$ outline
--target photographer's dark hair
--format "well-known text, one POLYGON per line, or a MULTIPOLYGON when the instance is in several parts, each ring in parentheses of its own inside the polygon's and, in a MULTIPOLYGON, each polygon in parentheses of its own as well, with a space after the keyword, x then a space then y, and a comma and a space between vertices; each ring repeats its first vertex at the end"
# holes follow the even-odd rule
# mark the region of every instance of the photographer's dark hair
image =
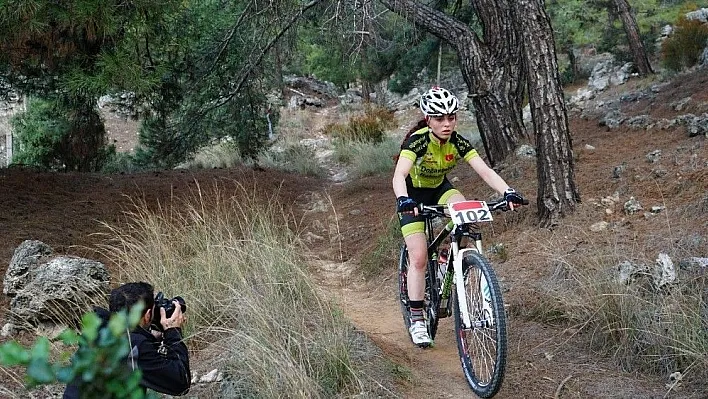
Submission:
POLYGON ((127 283, 111 291, 109 302, 109 309, 112 313, 131 308, 142 300, 145 304, 145 308, 142 313, 144 314, 148 309, 152 309, 154 304, 154 290, 153 286, 145 282, 135 282, 131 283, 127 283))

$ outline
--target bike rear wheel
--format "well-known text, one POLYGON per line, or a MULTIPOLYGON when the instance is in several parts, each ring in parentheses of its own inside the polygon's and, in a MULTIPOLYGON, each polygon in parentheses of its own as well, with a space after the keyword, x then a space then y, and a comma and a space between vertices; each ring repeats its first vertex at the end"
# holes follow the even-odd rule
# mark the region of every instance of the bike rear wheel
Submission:
POLYGON ((477 253, 467 253, 463 260, 463 273, 465 285, 466 303, 460 303, 458 296, 454 295, 455 322, 456 338, 462 366, 467 382, 475 394, 485 399, 494 396, 500 388, 504 377, 507 349, 506 324, 504 308, 501 291, 495 274, 488 261, 481 255, 477 253), (460 310, 462 305, 467 307, 470 316, 471 328, 466 328, 463 324, 460 310), (483 291, 487 291, 486 296, 483 291))
MULTIPOLYGON (((438 325, 437 308, 439 303, 436 276, 433 266, 434 262, 428 260, 428 265, 425 279, 426 283, 424 300, 426 309, 426 325, 431 339, 434 339, 436 334, 438 325)), ((409 259, 406 245, 402 244, 400 250, 398 268, 399 301, 406 331, 410 328, 410 315, 409 300, 407 286, 407 276, 409 265, 409 259)))
POLYGON ((426 306, 426 311, 428 330, 431 340, 434 340, 438 327, 439 318, 437 312, 438 312, 440 300, 439 295, 439 282, 437 281, 436 262, 428 259, 428 264, 426 276, 425 298, 426 306))

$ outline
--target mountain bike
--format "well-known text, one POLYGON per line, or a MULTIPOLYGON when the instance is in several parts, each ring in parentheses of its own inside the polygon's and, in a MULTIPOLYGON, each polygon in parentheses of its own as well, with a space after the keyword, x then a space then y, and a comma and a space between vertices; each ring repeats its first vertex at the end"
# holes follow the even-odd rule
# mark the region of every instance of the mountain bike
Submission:
MULTIPOLYGON (((480 397, 487 398, 494 396, 500 388, 504 376, 507 350, 506 321, 502 295, 494 270, 483 254, 480 224, 492 221, 492 212, 510 210, 507 202, 502 199, 494 201, 464 201, 441 205, 418 205, 418 210, 425 220, 425 230, 428 246, 428 258, 425 281, 425 318, 430 337, 434 340, 440 318, 445 318, 454 314, 456 341, 463 371, 467 381, 473 392, 480 397), (436 235, 434 229, 434 221, 438 218, 450 219, 436 235)), ((400 304, 406 329, 410 328, 410 312, 408 304, 407 275, 409 259, 405 243, 401 246, 398 271, 399 280, 400 304)))

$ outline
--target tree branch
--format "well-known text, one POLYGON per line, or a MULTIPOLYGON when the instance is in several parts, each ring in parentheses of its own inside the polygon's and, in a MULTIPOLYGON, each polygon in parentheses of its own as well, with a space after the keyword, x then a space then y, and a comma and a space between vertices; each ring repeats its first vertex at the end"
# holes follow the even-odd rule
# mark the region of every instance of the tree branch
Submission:
POLYGON ((230 101, 241 89, 246 81, 253 71, 261 62, 267 53, 277 42, 298 20, 306 11, 322 2, 324 0, 312 0, 295 13, 292 17, 282 28, 266 45, 255 58, 256 58, 253 62, 248 62, 238 75, 239 78, 235 87, 228 95, 209 107, 198 112, 198 116, 202 116, 211 110, 221 107, 230 101))

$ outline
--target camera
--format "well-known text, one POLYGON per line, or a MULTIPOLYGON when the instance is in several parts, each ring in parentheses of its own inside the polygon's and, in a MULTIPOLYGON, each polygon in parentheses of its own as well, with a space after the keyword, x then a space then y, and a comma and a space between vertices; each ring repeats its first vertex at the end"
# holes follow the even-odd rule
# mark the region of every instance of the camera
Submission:
POLYGON ((177 296, 171 299, 165 297, 162 292, 157 292, 155 299, 155 304, 151 326, 160 331, 164 331, 161 322, 161 315, 160 308, 165 308, 165 313, 167 318, 170 318, 174 312, 176 308, 174 302, 172 301, 176 301, 180 304, 181 312, 184 313, 186 312, 186 302, 181 296, 177 296))

